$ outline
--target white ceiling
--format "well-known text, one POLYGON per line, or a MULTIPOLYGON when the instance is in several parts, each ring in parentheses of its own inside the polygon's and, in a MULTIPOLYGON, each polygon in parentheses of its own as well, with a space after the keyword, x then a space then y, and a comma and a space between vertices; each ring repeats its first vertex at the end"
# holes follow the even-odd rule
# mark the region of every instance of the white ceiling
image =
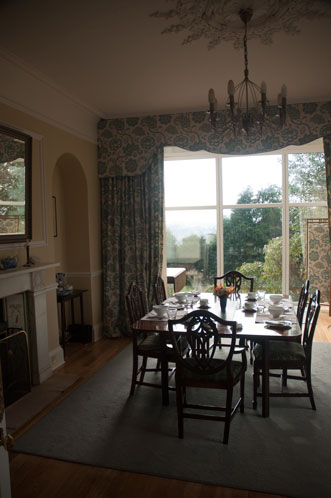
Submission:
MULTIPOLYGON (((223 42, 212 50, 208 50, 206 40, 200 39, 188 45, 181 45, 186 33, 160 35, 162 30, 169 25, 169 21, 148 16, 156 10, 167 10, 173 5, 165 0, 56 0, 0 0, 1 29, 0 34, 0 50, 12 58, 40 81, 46 81, 59 91, 87 107, 99 117, 120 117, 207 109, 207 94, 210 87, 214 87, 219 104, 224 106, 227 95, 227 81, 232 78, 236 84, 243 78, 244 63, 242 50, 234 50, 232 42, 223 42)), ((331 70, 330 57, 331 35, 331 19, 325 17, 318 20, 300 22, 301 34, 294 36, 276 32, 272 46, 267 46, 256 40, 249 41, 248 50, 250 78, 258 84, 265 79, 268 89, 268 96, 271 102, 275 102, 283 82, 288 86, 288 103, 331 100, 331 70)))

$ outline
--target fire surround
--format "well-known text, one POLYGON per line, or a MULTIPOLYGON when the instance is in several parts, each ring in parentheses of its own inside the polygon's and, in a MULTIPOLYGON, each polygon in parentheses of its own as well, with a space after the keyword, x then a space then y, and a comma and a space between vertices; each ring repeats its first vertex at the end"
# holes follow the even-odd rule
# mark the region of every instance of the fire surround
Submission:
POLYGON ((32 384, 40 384, 52 375, 52 370, 51 361, 49 356, 47 314, 47 309, 46 296, 47 292, 56 288, 56 284, 53 286, 45 285, 44 278, 45 270, 58 266, 58 263, 46 263, 27 267, 20 267, 14 270, 5 270, 0 272, 0 299, 19 293, 26 292, 27 295, 29 319, 31 336, 31 362, 32 384))

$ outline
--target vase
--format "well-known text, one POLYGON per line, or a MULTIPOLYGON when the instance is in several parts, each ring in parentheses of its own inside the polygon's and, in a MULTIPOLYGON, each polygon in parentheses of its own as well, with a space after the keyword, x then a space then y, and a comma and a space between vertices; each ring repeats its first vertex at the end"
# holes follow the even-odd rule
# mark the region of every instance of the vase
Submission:
POLYGON ((225 313, 226 309, 227 301, 227 295, 225 294, 221 296, 220 297, 220 304, 222 313, 225 313))

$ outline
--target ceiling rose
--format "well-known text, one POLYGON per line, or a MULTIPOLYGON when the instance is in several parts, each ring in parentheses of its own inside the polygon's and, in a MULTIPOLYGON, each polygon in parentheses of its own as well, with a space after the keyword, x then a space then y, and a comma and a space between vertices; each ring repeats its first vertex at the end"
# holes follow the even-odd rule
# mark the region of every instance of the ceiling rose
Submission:
POLYGON ((249 39, 258 39, 264 44, 271 44, 274 33, 282 31, 290 35, 294 35, 300 33, 299 22, 303 19, 313 20, 331 15, 331 6, 329 0, 204 0, 167 0, 176 4, 173 8, 167 11, 156 11, 150 16, 174 20, 175 23, 164 29, 161 34, 174 33, 188 30, 189 34, 181 43, 188 44, 201 38, 206 38, 208 42, 208 48, 212 48, 224 41, 232 41, 236 49, 242 46, 242 23, 238 16, 239 10, 250 8, 255 12, 250 22, 249 39))

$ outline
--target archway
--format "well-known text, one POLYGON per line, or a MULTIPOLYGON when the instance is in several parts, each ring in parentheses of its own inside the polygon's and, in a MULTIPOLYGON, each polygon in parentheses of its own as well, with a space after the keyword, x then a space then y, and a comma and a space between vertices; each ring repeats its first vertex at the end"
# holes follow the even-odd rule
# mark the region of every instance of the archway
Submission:
POLYGON ((89 234, 88 225, 88 205, 87 184, 85 175, 82 167, 80 163, 74 155, 68 153, 61 156, 56 163, 53 174, 52 191, 55 212, 54 224, 54 253, 55 261, 60 263, 59 271, 67 273, 87 272, 90 268, 89 234))

